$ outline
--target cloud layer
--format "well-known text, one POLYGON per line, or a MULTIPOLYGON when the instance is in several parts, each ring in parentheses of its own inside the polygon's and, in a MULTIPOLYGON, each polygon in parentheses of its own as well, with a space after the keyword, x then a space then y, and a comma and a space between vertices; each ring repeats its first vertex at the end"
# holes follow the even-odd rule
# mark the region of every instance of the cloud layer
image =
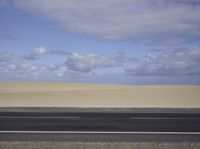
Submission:
POLYGON ((14 75, 12 76, 19 75, 24 75, 31 76, 31 75, 35 76, 40 74, 43 73, 42 69, 45 68, 41 65, 32 63, 31 61, 25 59, 21 56, 17 56, 17 55, 13 53, 9 53, 4 51, 5 52, 1 51, 3 52, 0 52, 0 72, 2 73, 6 73, 14 75))
POLYGON ((166 75, 164 76, 177 75, 200 75, 200 50, 199 46, 194 48, 186 49, 171 49, 160 51, 152 51, 147 54, 145 60, 139 62, 131 65, 127 68, 126 67, 126 72, 131 75, 142 76, 140 75, 147 76, 151 75, 155 76, 159 76, 166 75))
POLYGON ((31 52, 27 55, 23 56, 25 58, 23 59, 30 60, 36 60, 41 56, 47 53, 47 49, 46 49, 43 47, 35 47, 37 48, 33 48, 31 52))
POLYGON ((69 55, 66 62, 65 63, 67 67, 70 71, 86 73, 90 72, 94 70, 99 69, 112 67, 116 67, 122 64, 118 61, 118 57, 108 57, 101 55, 87 54, 83 54, 73 53, 69 55))
POLYGON ((53 0, 16 0, 16 5, 30 12, 55 21, 58 25, 66 31, 71 31, 88 35, 94 36, 101 39, 109 39, 116 40, 116 39, 153 42, 166 43, 181 43, 200 38, 200 21, 199 17, 200 13, 200 4, 199 0, 89 0, 85 1, 75 0, 57 0, 56 2, 53 0))
POLYGON ((18 56, 14 53, 9 53, 4 51, 0 51, 0 73, 9 73, 15 75, 15 74, 23 76, 46 76, 47 78, 50 76, 63 77, 67 77, 70 73, 78 75, 83 75, 87 76, 94 72, 96 75, 103 74, 103 75, 115 73, 124 75, 135 76, 194 76, 192 75, 200 76, 200 48, 198 47, 179 49, 156 50, 152 50, 148 52, 144 58, 137 58, 125 55, 125 52, 120 52, 114 56, 110 56, 87 53, 77 53, 62 51, 54 51, 48 50, 43 47, 38 48, 33 48, 29 55, 35 54, 37 56, 41 56, 36 59, 32 59, 22 55, 18 56), (56 62, 52 65, 44 62, 40 63, 40 59, 42 59, 44 54, 48 57, 48 55, 50 59, 52 55, 60 56, 64 57, 64 61, 60 63, 56 62), (65 53, 65 55, 61 53, 65 53))

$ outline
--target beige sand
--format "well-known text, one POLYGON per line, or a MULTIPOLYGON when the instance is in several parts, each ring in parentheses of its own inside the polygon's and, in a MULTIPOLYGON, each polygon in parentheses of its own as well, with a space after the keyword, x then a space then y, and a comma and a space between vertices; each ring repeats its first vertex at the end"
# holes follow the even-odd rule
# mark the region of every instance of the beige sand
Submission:
POLYGON ((0 107, 146 107, 150 108, 154 107, 181 108, 200 108, 200 86, 157 86, 139 86, 117 85, 106 85, 86 84, 64 83, 0 83, 0 107))

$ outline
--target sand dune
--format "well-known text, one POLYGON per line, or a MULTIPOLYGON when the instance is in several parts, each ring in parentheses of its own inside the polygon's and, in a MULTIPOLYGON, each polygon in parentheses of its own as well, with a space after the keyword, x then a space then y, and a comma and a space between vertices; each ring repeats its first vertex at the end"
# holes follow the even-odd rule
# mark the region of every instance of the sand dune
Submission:
POLYGON ((159 85, 153 86, 139 86, 117 85, 109 85, 87 84, 63 83, 0 83, 0 107, 151 107, 184 108, 200 108, 200 86, 175 86, 170 85, 164 86, 159 85))

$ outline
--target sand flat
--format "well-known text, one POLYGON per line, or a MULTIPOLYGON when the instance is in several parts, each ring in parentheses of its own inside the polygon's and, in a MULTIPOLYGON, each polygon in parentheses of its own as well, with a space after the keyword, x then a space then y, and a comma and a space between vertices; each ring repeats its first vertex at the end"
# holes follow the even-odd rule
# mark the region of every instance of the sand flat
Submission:
POLYGON ((165 108, 200 108, 200 86, 194 86, 166 85, 144 86, 113 85, 88 84, 66 83, 0 83, 0 107, 137 107, 150 108, 154 107, 165 108))

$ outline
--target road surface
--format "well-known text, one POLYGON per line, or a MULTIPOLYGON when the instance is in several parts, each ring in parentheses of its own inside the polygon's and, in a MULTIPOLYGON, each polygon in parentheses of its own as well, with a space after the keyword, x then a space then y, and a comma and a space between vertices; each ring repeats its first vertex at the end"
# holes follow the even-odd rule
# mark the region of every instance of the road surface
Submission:
POLYGON ((0 133, 63 133, 127 133, 166 134, 200 134, 200 113, 126 113, 114 112, 116 113, 108 112, 83 112, 85 113, 77 112, 0 112, 0 133))

